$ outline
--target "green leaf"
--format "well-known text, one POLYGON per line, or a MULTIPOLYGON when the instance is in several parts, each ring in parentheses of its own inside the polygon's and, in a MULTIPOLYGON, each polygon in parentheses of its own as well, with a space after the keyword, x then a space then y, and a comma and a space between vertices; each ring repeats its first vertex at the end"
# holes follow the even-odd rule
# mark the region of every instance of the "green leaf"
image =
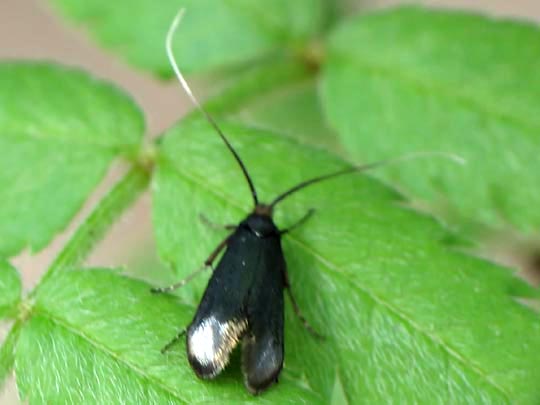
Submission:
POLYGON ((213 382, 200 381, 189 367, 183 341, 165 356, 159 351, 193 316, 194 308, 179 304, 172 296, 150 294, 150 285, 106 270, 75 271, 56 273, 45 282, 37 295, 31 318, 21 332, 16 354, 16 370, 17 382, 22 398, 32 403, 125 403, 129 404, 200 403, 317 403, 317 397, 307 390, 296 386, 293 378, 284 378, 281 384, 285 390, 274 390, 257 400, 245 390, 239 369, 232 370, 213 382))
POLYGON ((231 80, 225 84, 218 94, 205 102, 205 108, 214 115, 221 114, 229 114, 241 110, 247 105, 254 104, 265 98, 270 94, 283 88, 292 87, 307 80, 314 75, 310 69, 303 65, 285 58, 277 58, 267 63, 256 65, 250 69, 245 69, 231 80))
POLYGON ((205 108, 209 111, 220 121, 219 115, 231 117, 249 126, 276 131, 287 135, 304 142, 334 150, 338 152, 342 151, 335 133, 329 129, 325 121, 321 107, 313 71, 294 61, 278 59, 269 63, 245 71, 235 77, 233 83, 229 85, 218 95, 205 103, 205 108))
POLYGON ((328 127, 324 119, 324 115, 321 107, 315 80, 306 80, 299 83, 292 84, 283 88, 276 89, 268 94, 252 103, 245 105, 232 116, 246 125, 281 133, 292 137, 308 144, 323 147, 336 152, 342 152, 342 148, 335 134, 328 127))
POLYGON ((331 405, 348 405, 349 403, 346 396, 341 380, 339 376, 339 374, 336 370, 336 374, 335 381, 333 391, 331 399, 331 405))
POLYGON ((13 369, 15 360, 15 351, 19 336, 21 324, 20 322, 16 322, 8 333, 2 344, 0 348, 0 391, 3 391, 3 387, 5 383, 7 378, 10 374, 13 369))
POLYGON ((6 262, 0 259, 0 318, 7 316, 12 315, 14 309, 20 300, 22 287, 20 276, 16 269, 6 262))
POLYGON ((79 71, 46 64, 9 63, 0 65, 0 190, 2 205, 0 212, 0 253, 6 256, 14 254, 27 246, 34 250, 38 250, 46 245, 56 233, 63 230, 104 174, 111 161, 121 154, 133 153, 133 149, 138 147, 144 128, 143 116, 132 101, 117 89, 79 71))
POLYGON ((153 0, 136 0, 128 3, 120 1, 90 0, 82 2, 78 0, 53 0, 54 4, 75 20, 82 22, 101 43, 123 55, 130 63, 156 73, 170 75, 172 71, 167 60, 163 43, 172 19, 181 7, 186 8, 186 14, 178 30, 175 41, 176 53, 185 72, 203 72, 235 66, 266 56, 278 50, 299 47, 320 31, 324 23, 324 2, 320 0, 275 0, 260 2, 245 0, 216 1, 212 0, 161 0, 158 8, 153 0))
POLYGON ((50 277, 51 274, 66 268, 73 268, 79 266, 91 251, 95 244, 104 236, 106 232, 120 215, 130 206, 139 194, 147 188, 150 178, 149 174, 139 167, 134 167, 120 180, 109 190, 108 194, 103 197, 99 203, 78 228, 70 240, 63 248, 49 268, 45 277, 50 277))
POLYGON ((352 19, 337 29, 328 43, 328 54, 323 76, 323 101, 329 120, 341 136, 344 144, 356 158, 366 161, 395 157, 408 152, 425 151, 443 151, 457 153, 469 162, 465 168, 449 166, 436 159, 426 159, 377 171, 377 175, 400 186, 416 198, 439 205, 449 205, 449 214, 461 219, 497 227, 510 224, 528 232, 540 226, 540 190, 538 184, 540 169, 540 116, 537 112, 540 108, 540 30, 531 24, 490 19, 461 12, 431 11, 419 8, 399 8, 352 19))
MULTIPOLYGON (((280 205, 274 218, 281 229, 297 220, 310 208, 316 208, 316 215, 305 225, 284 238, 283 243, 293 291, 306 317, 326 338, 323 343, 313 339, 294 316, 290 307, 286 308, 286 371, 301 380, 329 402, 333 395, 337 369, 346 398, 360 398, 366 403, 463 403, 535 403, 539 397, 540 319, 534 312, 516 302, 508 292, 524 284, 505 269, 459 253, 440 242, 449 236, 436 222, 400 206, 397 194, 365 176, 350 175, 306 189, 280 205)), ((191 119, 172 129, 163 139, 153 190, 155 232, 160 256, 175 265, 178 280, 198 268, 225 234, 205 227, 197 217, 202 213, 217 223, 238 223, 252 208, 248 189, 234 160, 205 121, 191 119)), ((320 150, 303 146, 287 138, 229 123, 222 126, 251 172, 262 201, 267 201, 303 179, 345 166, 344 162, 320 150)), ((200 299, 205 280, 198 280, 177 292, 186 302, 200 299)))

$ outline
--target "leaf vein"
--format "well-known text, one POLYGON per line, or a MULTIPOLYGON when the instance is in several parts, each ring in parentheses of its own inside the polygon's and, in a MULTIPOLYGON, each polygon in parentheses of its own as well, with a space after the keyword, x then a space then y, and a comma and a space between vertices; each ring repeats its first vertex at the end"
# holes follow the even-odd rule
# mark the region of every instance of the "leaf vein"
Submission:
MULTIPOLYGON (((443 339, 436 335, 425 330, 413 320, 390 303, 360 285, 355 280, 353 284, 355 288, 376 303, 384 307, 401 321, 420 333, 430 341, 444 350, 448 356, 453 358, 464 366, 469 369, 483 379, 503 395, 509 400, 509 394, 499 385, 488 376, 481 368, 470 362, 456 350, 446 343, 443 339)), ((182 180, 192 182, 205 191, 239 210, 244 209, 232 199, 227 198, 210 187, 197 176, 184 170, 182 172, 173 165, 174 173, 182 180)), ((343 277, 343 275, 333 262, 318 254, 291 234, 287 237, 316 259, 334 275, 339 277, 343 277)))
POLYGON ((43 316, 55 324, 80 337, 94 347, 112 358, 119 363, 123 365, 128 369, 132 371, 141 378, 157 386, 161 389, 180 401, 187 404, 188 402, 182 398, 165 383, 161 380, 150 375, 144 372, 144 369, 138 367, 120 356, 104 344, 87 335, 82 331, 62 318, 58 317, 41 307, 34 307, 33 313, 43 316))
POLYGON ((444 99, 450 100, 469 108, 470 110, 478 112, 485 116, 491 116, 500 121, 509 123, 520 128, 529 133, 537 133, 540 129, 540 123, 531 122, 520 116, 503 111, 497 108, 492 104, 482 99, 473 97, 458 91, 452 90, 446 85, 433 80, 426 80, 416 76, 408 72, 401 72, 383 65, 376 65, 356 57, 341 56, 350 63, 359 69, 364 71, 373 76, 379 76, 393 78, 399 82, 413 84, 416 88, 444 99))
MULTIPOLYGON (((495 382, 491 380, 487 374, 481 368, 470 362, 456 350, 449 345, 440 337, 425 330, 416 322, 389 302, 378 296, 360 285, 355 281, 346 279, 345 283, 352 283, 354 287, 369 298, 375 303, 384 307, 388 310, 404 323, 408 325, 426 337, 435 344, 441 347, 449 356, 454 358, 466 367, 473 371, 495 388, 509 400, 509 395, 504 389, 495 382)), ((343 273, 332 262, 316 252, 307 245, 291 235, 289 235, 289 239, 295 243, 301 248, 316 259, 334 275, 343 278, 343 273)))

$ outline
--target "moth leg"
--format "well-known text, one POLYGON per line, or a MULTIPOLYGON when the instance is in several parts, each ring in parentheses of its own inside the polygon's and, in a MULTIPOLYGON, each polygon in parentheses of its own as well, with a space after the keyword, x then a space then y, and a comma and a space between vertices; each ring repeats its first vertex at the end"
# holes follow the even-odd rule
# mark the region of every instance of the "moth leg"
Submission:
POLYGON ((280 235, 283 235, 289 232, 302 225, 314 214, 315 210, 316 209, 311 208, 306 214, 295 223, 289 227, 285 229, 280 231, 280 235))
POLYGON ((173 339, 166 344, 160 351, 163 355, 166 352, 183 337, 186 333, 186 329, 183 329, 177 333, 173 338, 173 339))
POLYGON ((310 324, 304 316, 301 311, 293 295, 288 278, 286 271, 285 274, 285 286, 296 316, 299 318, 303 325, 310 334, 316 338, 322 340, 324 339, 324 336, 317 332, 310 324))
POLYGON ((211 268, 214 261, 221 251, 225 248, 232 233, 231 233, 219 244, 205 261, 202 267, 191 274, 184 279, 176 283, 169 286, 164 287, 152 288, 151 291, 153 293, 164 293, 173 291, 185 285, 186 284, 198 275, 209 268, 211 268))
POLYGON ((199 216, 202 223, 212 229, 217 230, 224 230, 222 229, 228 230, 232 230, 236 229, 237 226, 232 224, 226 225, 219 224, 212 221, 207 217, 203 214, 200 214, 199 216))
POLYGON ((159 293, 165 293, 173 291, 185 285, 193 279, 198 275, 206 270, 212 266, 204 264, 203 266, 185 278, 176 283, 168 286, 152 288, 151 292, 156 294, 159 293))

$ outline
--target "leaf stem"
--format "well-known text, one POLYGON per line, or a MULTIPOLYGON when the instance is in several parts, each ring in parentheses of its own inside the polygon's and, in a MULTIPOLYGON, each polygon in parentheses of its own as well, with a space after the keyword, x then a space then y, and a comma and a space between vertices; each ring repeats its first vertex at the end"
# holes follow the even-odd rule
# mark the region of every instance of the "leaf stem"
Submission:
MULTIPOLYGON (((108 229, 114 222, 147 186, 151 175, 146 171, 139 167, 132 167, 129 172, 124 175, 102 199, 86 219, 78 228, 51 265, 43 277, 38 287, 47 279, 56 273, 70 267, 76 266, 84 260, 98 241, 102 239, 108 229)), ((37 288, 30 294, 34 295, 37 288)))
POLYGON ((214 114, 230 114, 257 98, 270 92, 291 84, 297 83, 313 76, 313 71, 306 67, 296 61, 284 60, 279 60, 276 62, 266 64, 250 70, 240 76, 230 87, 225 89, 221 94, 209 100, 205 104, 205 108, 210 112, 214 114))
MULTIPOLYGON (((144 165, 137 167, 133 167, 109 192, 98 204, 93 211, 79 227, 49 268, 36 289, 29 295, 33 296, 40 285, 50 277, 60 271, 77 266, 85 259, 97 242, 101 239, 112 224, 147 186, 151 177, 150 170, 145 170, 144 165)), ((214 114, 225 114, 230 113, 247 102, 271 90, 309 77, 310 71, 301 65, 281 60, 276 63, 249 71, 238 79, 235 84, 218 96, 206 103, 206 108, 214 114)))

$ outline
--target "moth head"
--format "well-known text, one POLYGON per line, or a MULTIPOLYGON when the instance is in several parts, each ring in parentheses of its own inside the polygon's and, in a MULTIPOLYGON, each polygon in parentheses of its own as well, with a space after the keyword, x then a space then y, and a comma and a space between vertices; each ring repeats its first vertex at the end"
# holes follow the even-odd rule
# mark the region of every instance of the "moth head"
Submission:
POLYGON ((279 231, 272 219, 271 214, 267 211, 263 213, 258 213, 256 209, 254 212, 247 217, 243 224, 246 227, 258 237, 265 237, 273 235, 279 234, 279 231))
POLYGON ((268 204, 258 203, 255 207, 253 214, 259 215, 261 216, 272 217, 273 211, 273 206, 268 204))

